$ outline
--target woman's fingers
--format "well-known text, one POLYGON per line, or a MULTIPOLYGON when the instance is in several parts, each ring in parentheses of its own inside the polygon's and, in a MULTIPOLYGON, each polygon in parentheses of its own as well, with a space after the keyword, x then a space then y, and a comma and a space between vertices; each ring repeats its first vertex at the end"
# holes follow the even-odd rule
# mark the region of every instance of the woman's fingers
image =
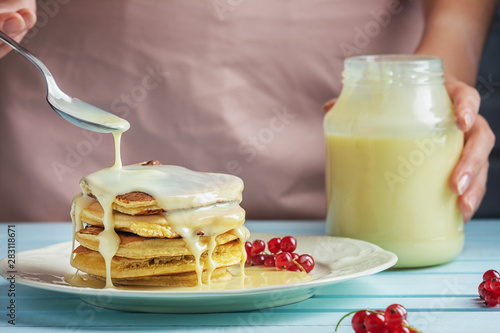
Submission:
POLYGON ((462 196, 459 197, 458 202, 459 208, 462 212, 464 216, 464 221, 466 222, 470 220, 474 214, 483 198, 486 192, 486 186, 489 164, 488 162, 484 164, 473 182, 462 196))
POLYGON ((36 14, 30 10, 26 8, 24 8, 17 11, 17 14, 21 15, 22 19, 23 18, 25 25, 25 31, 29 30, 30 29, 35 25, 36 21, 36 14))
POLYGON ((494 145, 495 137, 487 122, 482 116, 478 115, 475 123, 471 130, 465 134, 465 144, 460 158, 451 175, 451 188, 459 195, 464 194, 468 187, 473 181, 481 169, 488 161, 488 157, 494 145))
POLYGON ((10 13, 4 13, 0 14, 0 26, 2 31, 11 36, 16 35, 20 33, 25 29, 26 25, 23 16, 18 13, 8 12, 10 13))
POLYGON ((461 157, 451 175, 450 180, 452 190, 460 196, 459 201, 460 208, 465 214, 472 210, 474 212, 477 208, 479 203, 484 195, 484 190, 486 187, 486 176, 480 173, 487 173, 488 163, 488 157, 495 143, 495 136, 487 122, 481 115, 477 115, 476 120, 473 126, 465 135, 465 143, 461 157))
POLYGON ((322 109, 323 112, 328 112, 334 105, 338 99, 339 98, 333 98, 324 104, 321 109, 322 109))
POLYGON ((469 131, 474 124, 476 116, 478 113, 481 100, 478 91, 474 88, 465 83, 450 77, 447 77, 445 84, 446 88, 454 106, 457 125, 459 129, 465 132, 469 131))
MULTIPOLYGON (((29 29, 33 27, 36 22, 36 15, 26 7, 15 12, 0 13, 0 29, 11 37, 18 42, 20 42, 29 29)), ((10 47, 1 42, 0 43, 0 58, 7 54, 11 49, 10 47)))

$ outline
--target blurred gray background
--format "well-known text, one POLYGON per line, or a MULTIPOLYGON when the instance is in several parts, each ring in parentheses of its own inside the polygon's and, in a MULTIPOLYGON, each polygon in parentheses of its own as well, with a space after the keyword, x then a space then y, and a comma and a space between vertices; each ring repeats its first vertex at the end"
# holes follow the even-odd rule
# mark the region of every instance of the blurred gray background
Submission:
POLYGON ((484 51, 477 80, 476 87, 481 95, 482 101, 480 112, 488 121, 496 136, 496 144, 490 156, 490 168, 488 178, 488 187, 486 195, 475 217, 500 217, 500 6, 498 6, 496 13, 484 51))

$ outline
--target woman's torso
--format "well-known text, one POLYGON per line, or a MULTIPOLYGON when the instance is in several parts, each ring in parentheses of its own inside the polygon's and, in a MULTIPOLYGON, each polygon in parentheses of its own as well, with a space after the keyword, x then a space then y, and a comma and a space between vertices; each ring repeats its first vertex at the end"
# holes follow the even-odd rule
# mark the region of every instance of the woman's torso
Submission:
MULTIPOLYGON (((58 2, 38 2, 38 25, 28 34, 23 43, 48 65, 64 92, 129 119, 132 128, 122 138, 122 156, 125 164, 154 159, 202 171, 223 172, 240 176, 245 182, 243 206, 247 211, 247 218, 272 219, 325 218, 323 112, 319 109, 325 101, 340 94, 343 59, 351 55, 385 53, 411 53, 417 45, 423 27, 418 2, 324 0, 306 1, 297 0, 185 1, 62 0, 58 2)), ((70 199, 79 191, 78 182, 85 174, 113 165, 112 136, 88 132, 71 125, 55 114, 45 101, 45 90, 41 76, 25 59, 13 52, 0 61, 1 200, 0 219, 4 221, 46 221, 69 220, 70 199)))

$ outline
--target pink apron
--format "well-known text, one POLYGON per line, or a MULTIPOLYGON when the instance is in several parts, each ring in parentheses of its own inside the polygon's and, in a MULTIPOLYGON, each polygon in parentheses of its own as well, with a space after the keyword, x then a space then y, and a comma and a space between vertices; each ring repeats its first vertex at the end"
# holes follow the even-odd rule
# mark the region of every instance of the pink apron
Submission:
MULTIPOLYGON (((56 0, 38 2, 38 25, 28 34, 23 43, 50 67, 62 91, 129 119, 132 128, 122 138, 122 154, 124 165, 157 158, 164 164, 180 165, 196 170, 236 174, 245 181, 243 205, 249 219, 320 219, 325 217, 323 113, 320 109, 323 103, 339 94, 344 57, 353 55, 391 53, 411 53, 417 46, 423 27, 420 6, 417 1, 393 2, 389 0, 212 0, 208 1, 158 0, 56 0)), ((86 174, 113 165, 112 136, 84 131, 70 124, 53 112, 45 101, 45 89, 42 78, 35 68, 19 55, 13 52, 0 60, 0 221, 68 221, 71 198, 79 192, 79 180, 86 174)))

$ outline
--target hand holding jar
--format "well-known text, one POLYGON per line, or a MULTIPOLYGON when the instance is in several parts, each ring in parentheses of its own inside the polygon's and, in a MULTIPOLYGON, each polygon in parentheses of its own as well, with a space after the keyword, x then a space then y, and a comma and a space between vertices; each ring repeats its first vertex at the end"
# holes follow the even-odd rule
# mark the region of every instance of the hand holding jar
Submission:
MULTIPOLYGON (((457 193, 453 192, 449 184, 453 170, 460 158, 463 146, 463 134, 456 125, 452 104, 445 88, 441 60, 435 57, 415 56, 369 56, 346 59, 344 74, 344 88, 332 111, 325 117, 325 129, 327 144, 327 189, 328 205, 327 230, 329 234, 363 239, 377 244, 397 254, 399 258, 398 267, 424 266, 443 263, 453 259, 463 247, 463 218, 457 203, 457 193)), ((465 124, 458 121, 461 129, 473 123, 465 124)))

